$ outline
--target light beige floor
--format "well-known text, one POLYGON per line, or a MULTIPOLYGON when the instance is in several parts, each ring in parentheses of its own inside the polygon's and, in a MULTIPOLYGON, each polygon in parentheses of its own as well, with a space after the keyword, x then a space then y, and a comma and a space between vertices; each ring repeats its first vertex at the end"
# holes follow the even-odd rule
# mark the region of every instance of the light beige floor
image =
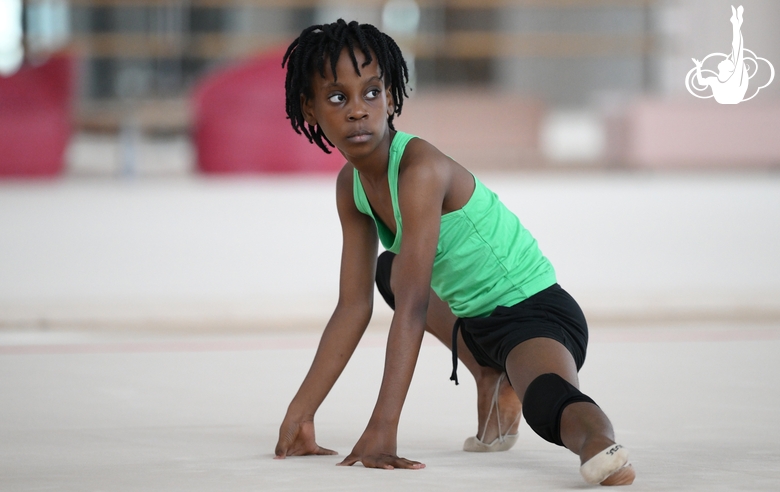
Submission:
MULTIPOLYGON (((315 334, 202 335, 85 331, 0 330, 0 489, 4 491, 52 490, 85 491, 180 490, 184 491, 295 490, 415 491, 452 490, 562 490, 587 488, 579 476, 576 456, 541 440, 522 423, 519 444, 509 452, 483 455, 460 452, 463 439, 476 431, 475 387, 464 372, 457 388, 449 380, 449 352, 433 340, 425 341, 399 431, 399 454, 427 463, 421 471, 383 471, 333 466, 348 452, 361 433, 374 404, 382 368, 384 338, 381 333, 368 333, 316 419, 319 444, 339 450, 341 457, 271 459, 278 428, 287 405, 309 365, 318 339, 315 334)), ((780 476, 780 323, 750 324, 690 324, 622 327, 596 326, 581 380, 583 389, 602 405, 614 422, 620 441, 630 448, 639 477, 631 490, 779 490, 780 476)))

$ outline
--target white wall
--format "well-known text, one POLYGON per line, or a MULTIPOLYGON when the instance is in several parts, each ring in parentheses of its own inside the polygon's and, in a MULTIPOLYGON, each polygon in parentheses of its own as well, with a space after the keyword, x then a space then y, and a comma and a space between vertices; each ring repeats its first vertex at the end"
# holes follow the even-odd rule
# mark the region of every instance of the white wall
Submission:
MULTIPOLYGON (((0 182, 0 326, 25 324, 114 323, 250 325, 307 323, 327 317, 336 300, 341 237, 335 207, 332 177, 300 179, 264 178, 241 180, 151 179, 126 182, 82 179, 39 183, 0 182)), ((780 311, 780 174, 653 174, 485 174, 481 176, 521 218, 556 266, 561 284, 581 301, 590 317, 693 315, 731 315, 762 316, 780 311)), ((380 307, 380 317, 389 311, 380 307)))

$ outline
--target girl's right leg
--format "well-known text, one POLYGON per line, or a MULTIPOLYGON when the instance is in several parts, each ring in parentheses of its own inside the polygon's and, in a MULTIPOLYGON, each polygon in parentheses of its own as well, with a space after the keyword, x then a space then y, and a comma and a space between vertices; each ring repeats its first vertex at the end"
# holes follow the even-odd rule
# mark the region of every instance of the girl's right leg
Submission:
MULTIPOLYGON (((579 387, 576 364, 571 354, 559 341, 547 338, 534 338, 518 344, 510 353, 506 362, 507 373, 518 396, 523 400, 529 425, 547 440, 561 444, 579 456, 582 465, 610 448, 618 451, 612 426, 604 412, 587 397, 564 406, 558 422, 553 408, 556 404, 558 388, 573 387, 572 393, 579 387), (533 391, 527 391, 533 383, 537 384, 533 391), (548 406, 552 411, 544 412, 548 406), (539 421, 544 421, 546 425, 541 425, 539 421), (538 401, 531 402, 532 397, 538 401)), ((633 483, 635 476, 633 468, 629 465, 613 471, 598 483, 605 485, 627 485, 633 483)))

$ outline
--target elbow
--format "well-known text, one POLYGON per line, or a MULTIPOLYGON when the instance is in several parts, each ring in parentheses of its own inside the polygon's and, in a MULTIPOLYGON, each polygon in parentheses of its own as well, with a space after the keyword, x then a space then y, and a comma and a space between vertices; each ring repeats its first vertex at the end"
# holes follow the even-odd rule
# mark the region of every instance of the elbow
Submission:
POLYGON ((343 313, 348 315, 360 323, 366 325, 370 322, 373 312, 373 299, 368 299, 357 301, 348 301, 342 298, 337 301, 336 313, 343 313))
POLYGON ((401 317, 415 325, 419 325, 424 328, 427 315, 429 300, 429 291, 422 295, 413 295, 405 296, 400 299, 396 296, 396 315, 401 317))
POLYGON ((412 304, 411 309, 412 313, 413 313, 424 321, 427 316, 430 295, 427 291, 424 296, 422 295, 416 298, 414 303, 412 304))

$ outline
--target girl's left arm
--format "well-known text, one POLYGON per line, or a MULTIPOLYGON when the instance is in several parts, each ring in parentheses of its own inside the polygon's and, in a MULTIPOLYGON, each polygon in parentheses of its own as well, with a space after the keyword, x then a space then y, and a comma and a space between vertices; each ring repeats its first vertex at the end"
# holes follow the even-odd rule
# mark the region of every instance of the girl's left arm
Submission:
POLYGON ((352 452, 341 464, 350 465, 360 461, 368 468, 423 468, 424 464, 397 457, 397 430, 401 412, 412 378, 424 333, 431 282, 432 269, 438 243, 443 201, 450 182, 450 171, 445 158, 437 152, 423 152, 426 158, 412 158, 420 152, 412 153, 399 178, 399 204, 403 221, 403 234, 400 252, 394 260, 391 283, 396 305, 388 337, 384 374, 377 402, 367 427, 352 452))

